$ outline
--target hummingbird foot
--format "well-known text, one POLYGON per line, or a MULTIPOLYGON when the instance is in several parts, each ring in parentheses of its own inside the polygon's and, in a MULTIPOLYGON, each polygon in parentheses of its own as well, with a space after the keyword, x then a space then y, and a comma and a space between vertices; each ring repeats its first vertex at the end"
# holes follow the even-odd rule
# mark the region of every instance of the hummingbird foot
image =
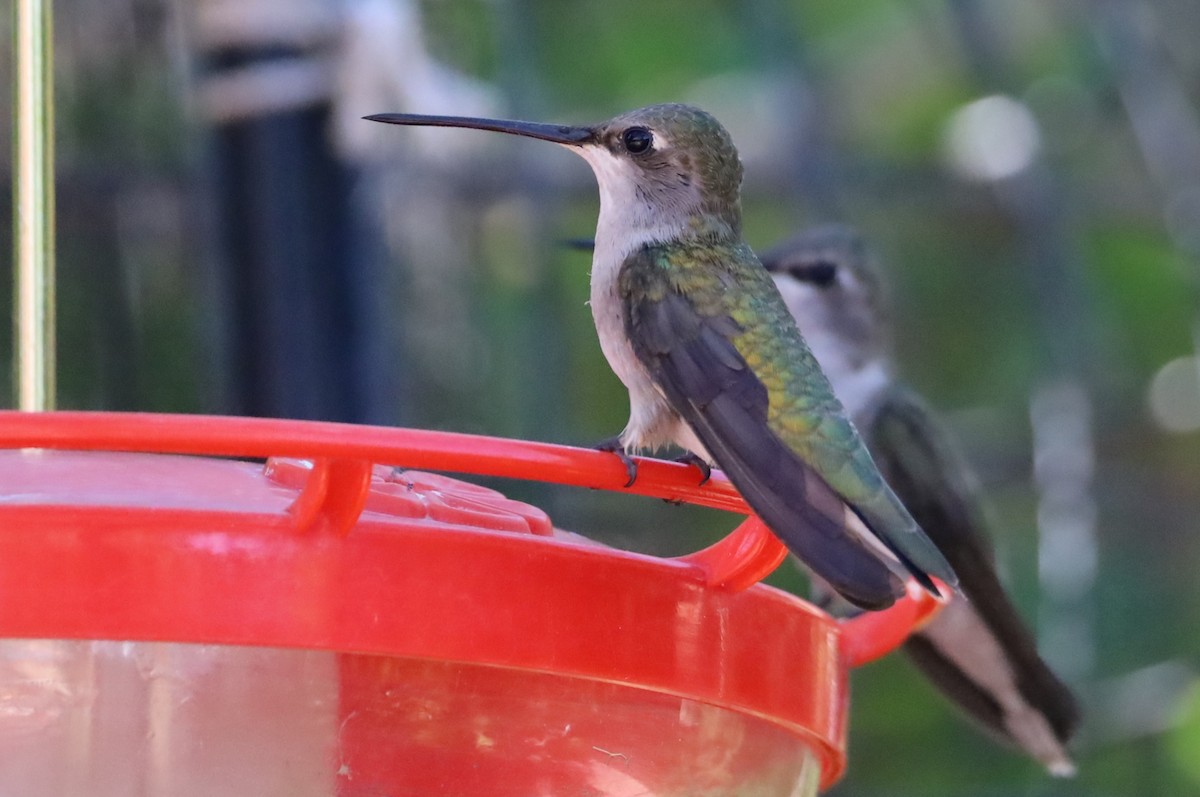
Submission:
POLYGON ((414 485, 412 481, 405 477, 405 475, 409 468, 402 466, 393 466, 388 478, 388 480, 394 482, 402 484, 410 491, 414 489, 414 485))
POLYGON ((625 467, 628 475, 628 480, 623 487, 627 488, 632 487, 637 478, 637 465, 633 460, 626 452, 619 436, 602 441, 593 447, 599 451, 609 452, 617 456, 625 467))
POLYGON ((700 472, 701 476, 699 486, 703 486, 710 481, 712 469, 708 462, 693 452, 689 451, 681 456, 676 458, 675 461, 682 464, 694 466, 700 472))

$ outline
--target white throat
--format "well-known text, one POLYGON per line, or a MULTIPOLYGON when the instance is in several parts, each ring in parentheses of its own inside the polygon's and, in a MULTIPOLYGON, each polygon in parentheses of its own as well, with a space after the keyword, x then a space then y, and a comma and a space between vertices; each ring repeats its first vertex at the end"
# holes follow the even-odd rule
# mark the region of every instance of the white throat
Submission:
POLYGON ((627 255, 646 244, 668 241, 679 236, 686 227, 686 217, 671 213, 669 208, 656 207, 637 191, 638 169, 628 158, 618 157, 599 145, 571 148, 583 157, 593 169, 599 186, 600 208, 595 239, 592 280, 593 286, 600 280, 615 279, 616 273, 627 255))

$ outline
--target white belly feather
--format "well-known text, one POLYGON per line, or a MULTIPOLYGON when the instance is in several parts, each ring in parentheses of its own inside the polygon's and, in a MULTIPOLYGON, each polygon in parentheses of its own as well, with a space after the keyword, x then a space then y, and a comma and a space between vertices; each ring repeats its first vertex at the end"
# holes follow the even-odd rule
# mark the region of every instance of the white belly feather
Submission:
MULTIPOLYGON (((604 243, 598 231, 591 281, 590 304, 601 348, 611 368, 628 390, 630 399, 630 419, 621 436, 621 442, 628 452, 643 448, 652 449, 673 442, 683 445, 678 428, 683 425, 632 349, 626 330, 623 304, 617 294, 617 279, 621 264, 632 248, 622 251, 604 243)), ((694 437, 688 428, 687 436, 694 437)))

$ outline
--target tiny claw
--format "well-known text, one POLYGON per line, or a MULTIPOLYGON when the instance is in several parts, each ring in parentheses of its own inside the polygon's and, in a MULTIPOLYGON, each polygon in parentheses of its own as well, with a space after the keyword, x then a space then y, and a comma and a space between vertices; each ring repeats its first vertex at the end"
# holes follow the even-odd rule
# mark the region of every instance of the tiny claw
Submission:
POLYGON ((696 467, 700 471, 701 477, 699 486, 705 485, 711 479, 711 467, 703 458, 690 451, 675 459, 676 462, 696 467))
POLYGON ((593 447, 597 450, 612 453, 617 456, 625 467, 629 478, 623 487, 630 488, 636 482, 638 469, 635 461, 626 453, 619 437, 614 437, 598 443, 593 447))
POLYGON ((411 492, 415 488, 415 484, 405 476, 409 469, 402 466, 393 466, 388 476, 387 480, 391 482, 402 484, 411 492))

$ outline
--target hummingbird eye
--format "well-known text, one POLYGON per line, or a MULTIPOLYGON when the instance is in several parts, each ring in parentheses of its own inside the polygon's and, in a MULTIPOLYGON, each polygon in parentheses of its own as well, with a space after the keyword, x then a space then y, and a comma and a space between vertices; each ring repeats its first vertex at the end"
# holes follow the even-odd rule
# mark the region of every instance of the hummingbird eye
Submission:
POLYGON ((653 135, 649 129, 642 127, 631 127, 623 132, 622 137, 622 141, 627 151, 634 155, 644 153, 651 149, 653 142, 653 135))
POLYGON ((836 282, 837 274, 837 265, 829 261, 818 261, 794 266, 789 270, 792 276, 799 281, 809 283, 823 289, 831 286, 836 282))

